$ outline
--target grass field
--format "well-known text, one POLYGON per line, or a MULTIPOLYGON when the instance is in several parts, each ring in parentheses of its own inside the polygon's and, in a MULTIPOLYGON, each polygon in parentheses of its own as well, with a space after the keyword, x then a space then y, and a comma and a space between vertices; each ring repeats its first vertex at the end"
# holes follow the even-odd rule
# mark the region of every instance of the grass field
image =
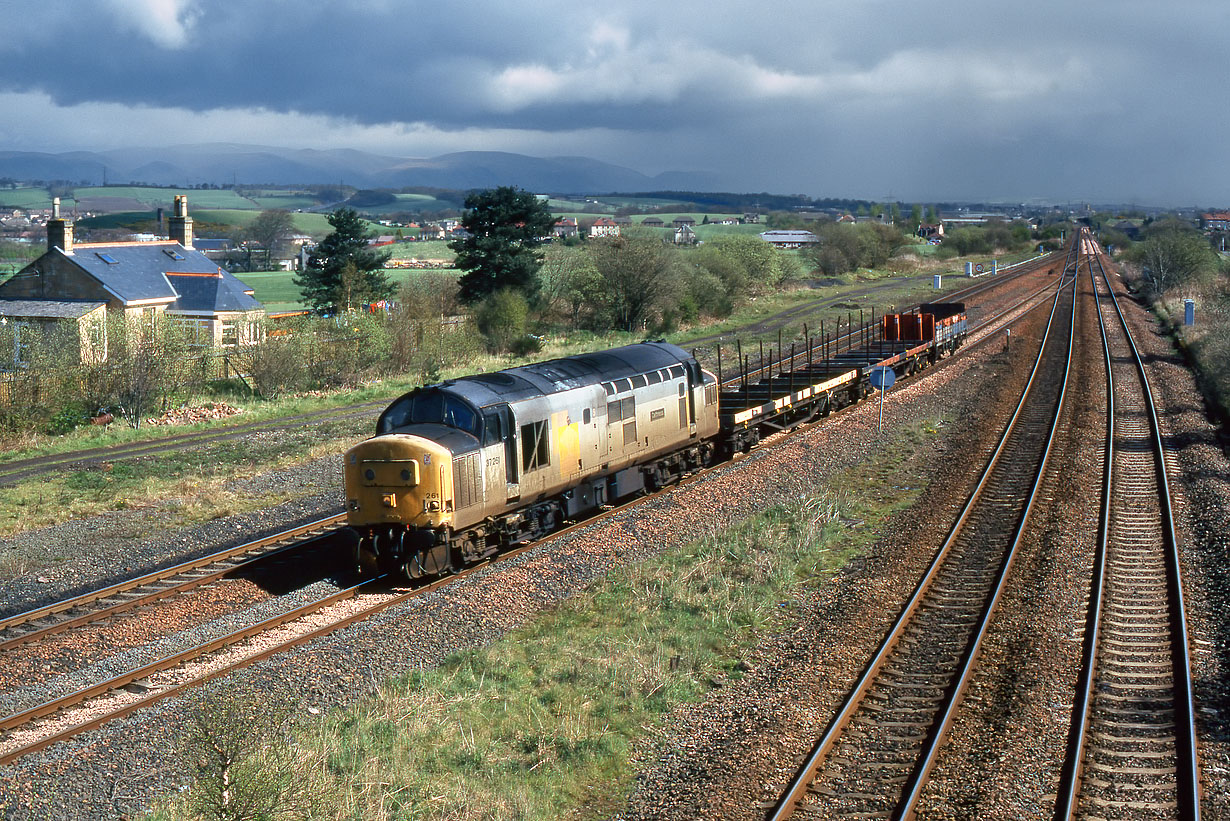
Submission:
POLYGON ((0 188, 0 206, 19 208, 25 208, 50 209, 52 199, 45 188, 20 187, 16 189, 0 188))
POLYGON ((408 243, 397 243, 384 249, 391 251, 391 258, 396 259, 454 259, 456 255, 448 246, 447 241, 436 241, 432 240, 408 243))
POLYGON ((319 204, 314 198, 288 192, 283 195, 255 196, 250 199, 261 209, 282 209, 294 212, 298 209, 307 209, 315 207, 319 204))
MULTIPOLYGON (((192 213, 201 220, 215 223, 247 227, 257 218, 259 212, 255 210, 224 210, 202 209, 192 213)), ((331 233, 332 229, 327 220, 327 215, 310 213, 291 213, 296 230, 319 239, 331 233)), ((383 228, 376 223, 368 223, 368 228, 373 231, 379 231, 383 228)))
POLYGON ((188 197, 190 212, 199 209, 251 209, 257 207, 255 203, 232 190, 186 189, 128 186, 82 187, 73 190, 77 201, 98 197, 115 197, 132 199, 150 205, 152 209, 159 206, 170 207, 176 195, 184 195, 188 197))
MULTIPOLYGON (((268 313, 277 313, 286 311, 301 310, 307 306, 302 303, 298 287, 293 282, 295 272, 271 271, 269 272, 242 272, 235 275, 243 282, 253 289, 255 298, 260 301, 268 313)), ((391 282, 395 283, 399 288, 421 272, 415 269, 389 269, 384 272, 391 282)))

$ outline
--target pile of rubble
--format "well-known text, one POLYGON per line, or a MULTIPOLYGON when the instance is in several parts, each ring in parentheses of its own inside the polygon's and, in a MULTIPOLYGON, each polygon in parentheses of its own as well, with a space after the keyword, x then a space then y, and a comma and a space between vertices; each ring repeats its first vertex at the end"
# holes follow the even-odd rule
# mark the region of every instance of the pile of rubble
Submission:
POLYGON ((153 426, 162 426, 183 425, 214 421, 242 413, 242 409, 230 405, 224 402, 212 402, 197 406, 183 406, 171 409, 156 418, 145 419, 145 424, 153 426))

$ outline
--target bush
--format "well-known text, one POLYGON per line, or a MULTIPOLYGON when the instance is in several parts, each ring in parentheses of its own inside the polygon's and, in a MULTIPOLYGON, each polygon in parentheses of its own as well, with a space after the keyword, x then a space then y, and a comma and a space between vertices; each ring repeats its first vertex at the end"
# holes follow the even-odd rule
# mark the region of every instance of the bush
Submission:
POLYGON ((74 430, 90 418, 89 413, 85 407, 79 403, 74 403, 63 407, 50 417, 46 425, 45 432, 50 435, 56 436, 66 434, 74 430))
POLYGON ((481 302, 476 315, 479 329, 487 340, 490 349, 494 352, 512 352, 514 344, 526 336, 529 310, 528 300, 518 291, 506 288, 494 293, 481 302))

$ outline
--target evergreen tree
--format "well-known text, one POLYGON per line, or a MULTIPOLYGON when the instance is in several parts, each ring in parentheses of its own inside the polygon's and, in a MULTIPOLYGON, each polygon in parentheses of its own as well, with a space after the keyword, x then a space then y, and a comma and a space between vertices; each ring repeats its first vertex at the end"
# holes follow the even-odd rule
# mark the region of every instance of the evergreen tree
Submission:
POLYGON ((328 217, 328 223, 335 229, 313 251, 304 270, 294 278, 304 301, 317 310, 344 311, 366 302, 388 298, 396 288, 387 278, 382 269, 389 256, 389 252, 380 252, 368 247, 366 226, 355 210, 343 207, 332 212, 328 217))
POLYGON ((464 203, 466 210, 461 223, 468 235, 449 244, 457 254, 455 266, 465 272, 459 282, 461 300, 472 305, 501 289, 509 288, 519 291, 528 299, 534 299, 539 287, 538 272, 542 259, 537 250, 544 237, 549 237, 555 220, 545 202, 532 193, 514 187, 503 186, 469 194, 464 203))

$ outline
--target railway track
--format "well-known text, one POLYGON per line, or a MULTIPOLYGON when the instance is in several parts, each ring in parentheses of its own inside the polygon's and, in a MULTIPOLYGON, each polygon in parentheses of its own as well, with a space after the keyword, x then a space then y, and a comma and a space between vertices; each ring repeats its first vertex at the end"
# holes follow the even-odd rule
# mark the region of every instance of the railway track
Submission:
POLYGON ((1094 563, 1080 674, 1067 753, 1057 797, 1054 819, 1138 817, 1200 819, 1200 793, 1190 664, 1177 545, 1171 515, 1165 457, 1148 379, 1098 252, 1088 247, 1084 256, 1096 295, 1108 380, 1102 511, 1094 563))
POLYGON ((215 581, 247 567, 301 547, 307 542, 318 539, 342 527, 346 515, 336 514, 260 539, 238 545, 182 563, 164 568, 37 608, 0 619, 0 654, 35 641, 44 640, 72 629, 136 610, 215 581))
POLYGON ((0 462, 0 486, 11 485, 47 474, 58 469, 69 468, 82 469, 119 459, 143 457, 176 450, 251 436, 256 433, 292 429, 317 422, 327 422, 363 416, 373 416, 388 405, 385 399, 338 408, 329 408, 279 419, 233 425, 211 430, 187 432, 145 441, 104 446, 51 455, 0 462))
MULTIPOLYGON (((410 589, 388 587, 389 577, 379 577, 333 592, 301 606, 228 633, 217 638, 130 669, 73 692, 52 698, 0 719, 0 767, 163 700, 376 615, 386 609, 460 581, 494 563, 498 563, 539 547, 545 539, 518 546, 455 573, 410 589)), ((704 477, 712 467, 658 491, 634 499, 552 533, 547 539, 559 538, 704 477)))
POLYGON ((1002 591, 1045 468, 1063 398, 1072 351, 1075 310, 1075 242, 1063 267, 1066 285, 1056 293, 1044 343, 1019 404, 970 499, 921 582, 865 670, 768 817, 772 819, 823 817, 911 817, 968 681, 984 635, 1002 591))

